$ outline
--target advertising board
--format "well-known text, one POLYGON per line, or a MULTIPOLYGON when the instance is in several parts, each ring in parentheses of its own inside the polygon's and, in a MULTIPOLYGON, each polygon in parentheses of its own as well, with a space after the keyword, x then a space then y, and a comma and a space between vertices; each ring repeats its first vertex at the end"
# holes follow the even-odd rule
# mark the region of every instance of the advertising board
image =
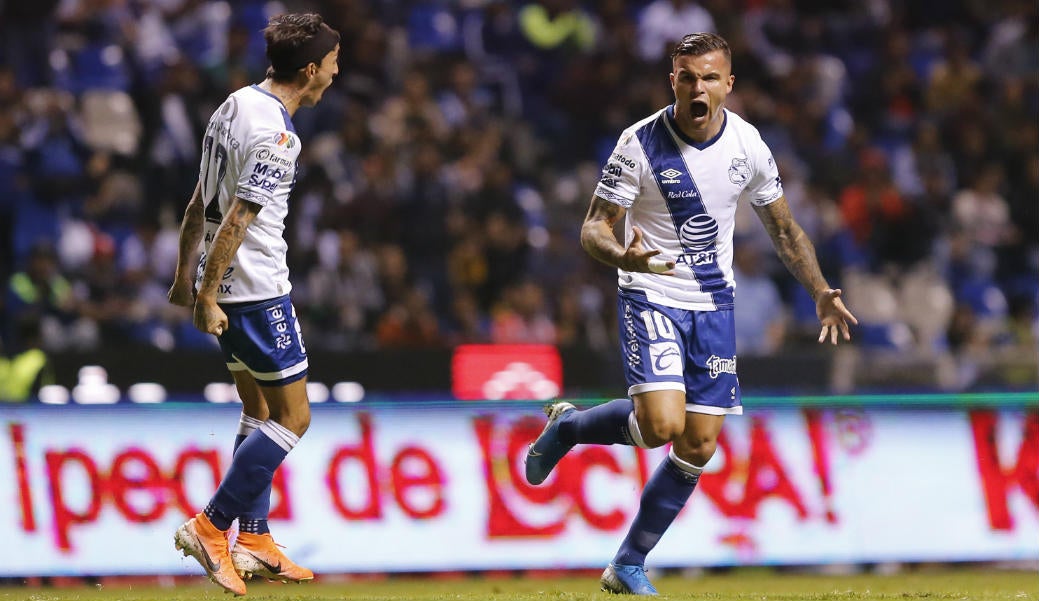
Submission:
MULTIPOLYGON (((746 415, 728 420, 717 451, 691 501, 648 560, 650 567, 908 561, 1039 559, 1039 412, 1033 409, 963 409, 749 408, 746 415)), ((641 487, 666 453, 621 446, 578 446, 543 486, 530 486, 523 480, 523 453, 545 422, 535 403, 463 402, 315 406, 313 425, 276 475, 271 519, 273 535, 291 557, 318 572, 347 572, 599 567, 609 561, 637 507, 641 487)), ((172 534, 177 525, 205 505, 229 463, 239 411, 234 405, 170 403, 146 406, 17 406, 0 408, 0 522, 7 542, 0 551, 0 576, 196 573, 200 569, 173 549, 172 534)))

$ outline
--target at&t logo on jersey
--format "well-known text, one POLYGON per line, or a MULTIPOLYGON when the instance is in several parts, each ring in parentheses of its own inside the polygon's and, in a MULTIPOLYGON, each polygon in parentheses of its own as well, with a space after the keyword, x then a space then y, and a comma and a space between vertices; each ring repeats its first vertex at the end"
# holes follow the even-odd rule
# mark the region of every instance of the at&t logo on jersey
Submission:
POLYGON ((688 248, 696 250, 703 250, 713 244, 718 235, 719 227, 717 221, 708 214, 702 213, 693 216, 686 220, 682 225, 679 232, 680 238, 683 245, 688 248))
POLYGON ((715 260, 718 253, 714 250, 706 250, 688 253, 681 255, 676 258, 676 263, 698 266, 712 264, 715 260))
POLYGON ((706 362, 706 367, 708 368, 710 378, 715 379, 722 373, 736 374, 736 356, 734 355, 731 359, 719 357, 716 355, 711 355, 706 362))

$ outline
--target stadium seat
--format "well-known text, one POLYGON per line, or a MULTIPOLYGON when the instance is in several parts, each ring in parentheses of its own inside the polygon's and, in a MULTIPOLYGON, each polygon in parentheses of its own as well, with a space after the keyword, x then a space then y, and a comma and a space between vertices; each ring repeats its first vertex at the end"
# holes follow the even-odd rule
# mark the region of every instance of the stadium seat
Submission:
POLYGON ((921 268, 908 273, 901 279, 898 294, 901 313, 907 323, 912 329, 916 337, 917 349, 925 354, 932 354, 944 350, 946 346, 946 334, 954 309, 954 301, 951 291, 938 273, 928 268, 921 268))
POLYGON ((84 91, 80 98, 80 113, 84 128, 84 136, 87 143, 95 150, 130 156, 136 153, 140 139, 142 126, 133 101, 126 92, 96 88, 84 91))

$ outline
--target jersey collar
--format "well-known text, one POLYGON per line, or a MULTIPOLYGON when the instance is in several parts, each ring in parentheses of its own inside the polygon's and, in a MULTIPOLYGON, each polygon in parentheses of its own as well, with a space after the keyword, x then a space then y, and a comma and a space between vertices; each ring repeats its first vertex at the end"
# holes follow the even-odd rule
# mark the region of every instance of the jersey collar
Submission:
POLYGON ((674 104, 666 106, 666 115, 672 130, 683 142, 699 150, 704 150, 712 145, 724 134, 727 124, 727 111, 723 108, 723 123, 718 133, 714 136, 703 142, 697 142, 683 133, 680 129, 674 117, 674 104))

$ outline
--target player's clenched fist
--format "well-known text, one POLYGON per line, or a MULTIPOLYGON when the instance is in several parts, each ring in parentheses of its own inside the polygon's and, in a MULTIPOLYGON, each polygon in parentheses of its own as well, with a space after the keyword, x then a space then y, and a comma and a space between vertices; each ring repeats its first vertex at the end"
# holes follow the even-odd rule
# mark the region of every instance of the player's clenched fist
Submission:
POLYGON ((222 335, 227 330, 228 324, 228 320, 227 316, 217 303, 213 301, 200 298, 195 301, 193 318, 194 326, 200 331, 218 336, 222 335))

